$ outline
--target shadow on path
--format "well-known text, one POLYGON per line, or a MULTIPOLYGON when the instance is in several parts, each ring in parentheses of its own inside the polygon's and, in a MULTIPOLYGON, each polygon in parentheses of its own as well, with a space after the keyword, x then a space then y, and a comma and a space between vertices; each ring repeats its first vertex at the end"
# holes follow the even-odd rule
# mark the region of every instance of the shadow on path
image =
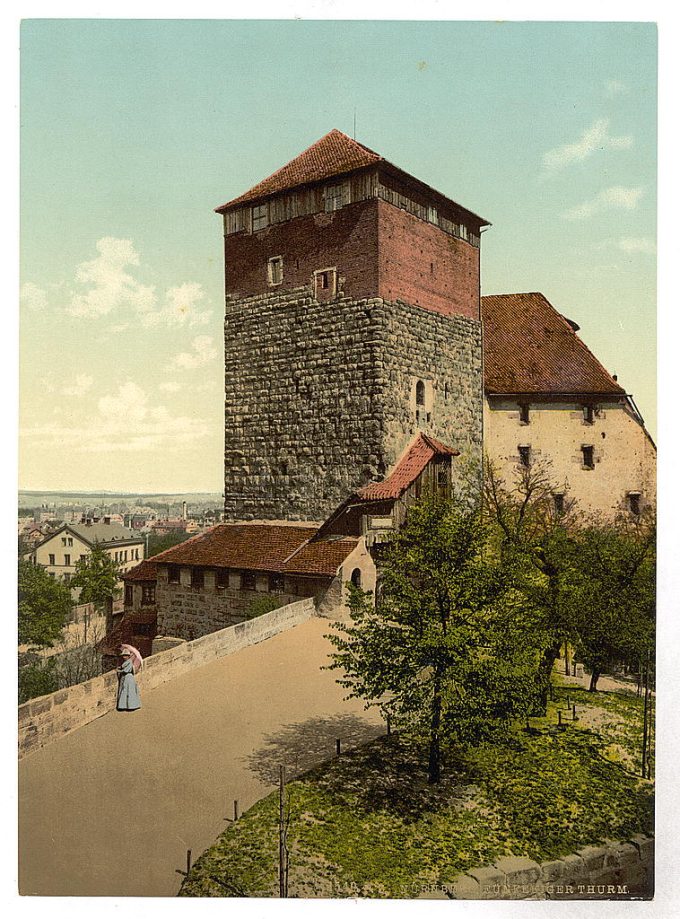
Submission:
POLYGON ((353 714, 339 714, 333 716, 310 719, 304 722, 285 725, 281 730, 264 738, 264 745, 244 759, 250 769, 264 782, 271 785, 278 784, 280 764, 286 766, 286 779, 291 779, 336 756, 336 741, 340 740, 342 751, 358 747, 385 733, 385 726, 371 723, 353 714))

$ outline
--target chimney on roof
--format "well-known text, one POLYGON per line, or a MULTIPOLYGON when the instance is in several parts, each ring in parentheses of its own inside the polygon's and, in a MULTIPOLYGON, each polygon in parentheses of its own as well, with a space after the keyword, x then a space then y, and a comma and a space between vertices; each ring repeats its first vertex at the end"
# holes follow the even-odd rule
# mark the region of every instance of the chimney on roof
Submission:
POLYGON ((613 374, 612 378, 614 381, 618 381, 618 377, 617 374, 613 374))
POLYGON ((111 520, 110 516, 104 516, 103 521, 105 525, 110 525, 111 521, 111 520))
POLYGON ((186 501, 182 501, 182 520, 186 521, 187 517, 187 505, 186 501))

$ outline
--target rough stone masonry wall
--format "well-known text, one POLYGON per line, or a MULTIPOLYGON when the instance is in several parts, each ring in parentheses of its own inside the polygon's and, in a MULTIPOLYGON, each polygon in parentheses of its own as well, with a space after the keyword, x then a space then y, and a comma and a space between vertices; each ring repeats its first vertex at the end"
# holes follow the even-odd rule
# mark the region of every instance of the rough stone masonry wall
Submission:
MULTIPOLYGON (((182 642, 175 647, 147 658, 137 678, 143 700, 144 693, 179 675, 246 647, 267 639, 312 617, 315 613, 314 601, 310 597, 190 642, 182 642)), ((116 704, 117 675, 113 670, 91 680, 30 701, 19 707, 19 758, 37 749, 113 710, 116 704)))
POLYGON ((265 597, 273 596, 281 606, 297 602, 301 596, 317 597, 328 587, 329 579, 300 579, 295 585, 286 577, 283 593, 269 594, 268 574, 256 574, 256 590, 240 588, 240 575, 234 572, 230 573, 230 586, 217 588, 214 571, 206 571, 204 575, 204 587, 191 587, 191 576, 189 567, 180 570, 180 584, 167 582, 167 569, 161 568, 158 573, 156 590, 158 611, 157 622, 159 635, 178 637, 189 641, 238 623, 247 618, 249 609, 254 602, 265 597))
POLYGON ((606 845, 584 847, 573 854, 540 864, 526 857, 507 857, 499 859, 494 865, 469 871, 457 881, 441 892, 455 899, 573 899, 652 898, 654 890, 654 839, 637 834, 627 843, 612 842, 606 845))
POLYGON ((481 325, 473 319, 446 316, 378 298, 355 300, 341 297, 330 303, 318 303, 308 288, 228 302, 225 323, 225 510, 227 519, 297 519, 321 521, 354 491, 371 480, 381 479, 418 428, 409 397, 417 376, 425 376, 443 391, 430 425, 424 428, 456 446, 464 442, 481 451, 481 325), (449 399, 444 404, 444 377, 448 381, 449 399))

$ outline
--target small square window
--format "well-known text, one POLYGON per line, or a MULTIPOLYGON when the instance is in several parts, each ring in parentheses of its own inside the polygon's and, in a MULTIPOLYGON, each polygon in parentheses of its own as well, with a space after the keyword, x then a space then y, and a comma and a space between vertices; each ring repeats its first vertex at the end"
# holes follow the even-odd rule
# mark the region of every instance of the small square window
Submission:
POLYGON ((591 445, 583 445, 581 448, 582 452, 583 462, 583 467, 587 469, 594 469, 595 465, 594 458, 594 447, 591 445))
POLYGON ((342 208, 346 202, 346 188, 345 184, 328 186, 325 190, 324 199, 326 212, 332 212, 342 208))
POLYGON ((216 577, 216 587, 219 589, 223 589, 228 587, 229 583, 229 570, 222 568, 217 570, 216 577))
POLYGON ((180 584, 180 570, 179 566, 175 565, 169 565, 168 568, 168 582, 174 584, 180 584))
POLYGON ((520 423, 525 424, 530 424, 530 406, 527 402, 519 405, 519 413, 520 423))
POLYGON ((594 424, 594 406, 590 405, 584 405, 582 411, 583 409, 583 417, 584 423, 589 424, 594 424))
POLYGON ((527 468, 531 466, 531 446, 518 446, 519 459, 520 465, 527 468))
POLYGON ((70 554, 65 554, 64 557, 64 565, 66 566, 70 566, 71 562, 71 558, 70 554))
POLYGON ((641 494, 638 492, 629 492, 627 496, 628 508, 631 514, 638 516, 641 511, 641 494))
POLYGON ((252 229, 254 232, 265 228, 268 224, 268 205, 266 204, 257 205, 252 208, 252 229))
POLYGON ((49 563, 50 565, 54 565, 56 564, 55 559, 55 554, 49 554, 49 563))
POLYGON ((284 589, 284 579, 283 575, 277 574, 273 574, 269 576, 269 593, 283 593, 284 589))
POLYGON ((202 589, 204 585, 204 574, 202 569, 198 568, 191 568, 191 587, 196 588, 202 589))
POLYGON ((280 285, 283 281, 283 257, 279 256, 268 259, 268 282, 270 286, 275 286, 280 285))
POLYGON ((241 585, 243 590, 256 590, 256 576, 255 572, 249 571, 243 571, 241 585))

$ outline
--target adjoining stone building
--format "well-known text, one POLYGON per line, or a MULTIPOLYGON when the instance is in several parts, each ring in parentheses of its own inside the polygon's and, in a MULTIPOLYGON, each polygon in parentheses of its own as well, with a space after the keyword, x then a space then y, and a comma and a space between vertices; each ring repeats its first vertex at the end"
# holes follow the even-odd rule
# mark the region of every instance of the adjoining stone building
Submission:
POLYGON ((577 335, 578 325, 560 314, 540 292, 483 297, 485 402, 484 413, 485 451, 505 480, 512 480, 520 467, 542 462, 554 483, 557 512, 572 500, 584 515, 611 518, 620 513, 638 514, 656 503, 656 449, 633 399, 605 369, 577 335))
POLYGON ((402 524, 408 506, 427 490, 447 496, 451 491, 456 451, 419 432, 384 482, 370 484, 347 498, 321 526, 274 523, 221 524, 142 563, 125 576, 125 614, 114 622, 101 649, 111 664, 121 641, 136 645, 145 657, 152 650, 148 642, 154 635, 189 640, 243 621, 258 612, 263 597, 281 606, 305 597, 314 597, 318 614, 336 618, 345 614, 348 581, 367 591, 375 592, 377 573, 372 551, 402 524))

